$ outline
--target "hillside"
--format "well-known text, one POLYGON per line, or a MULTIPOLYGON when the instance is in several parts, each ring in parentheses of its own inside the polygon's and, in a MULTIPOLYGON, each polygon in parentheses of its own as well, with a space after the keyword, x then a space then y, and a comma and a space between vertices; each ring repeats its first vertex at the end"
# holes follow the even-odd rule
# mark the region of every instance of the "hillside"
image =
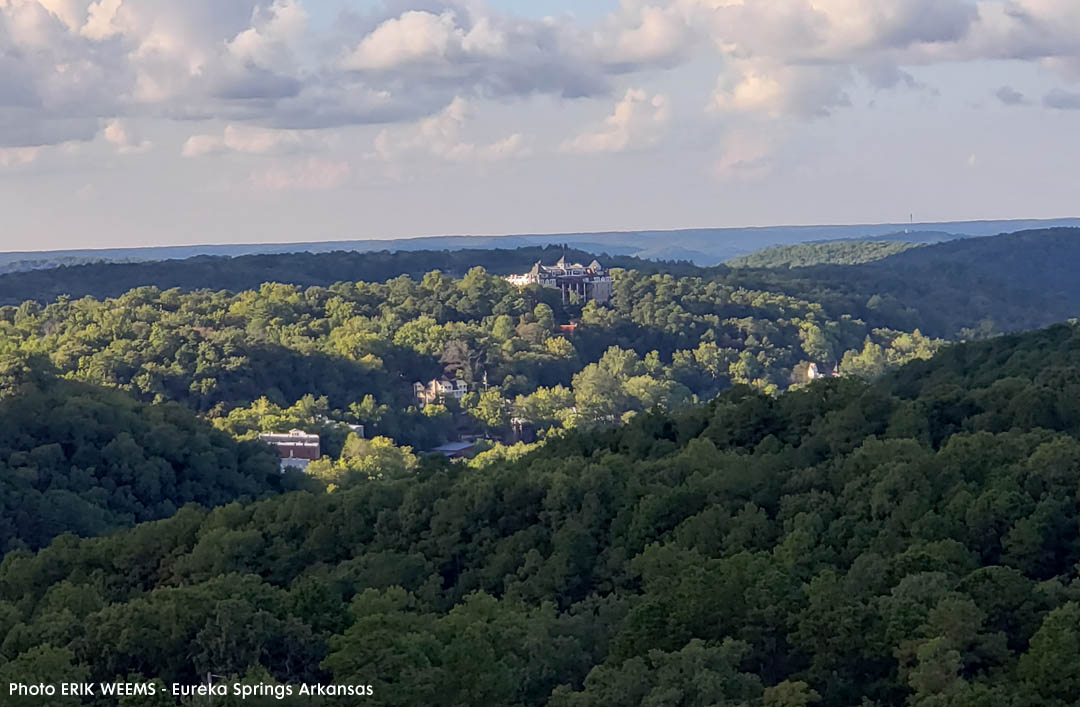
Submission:
MULTIPOLYGON (((369 432, 424 451, 467 434, 513 441, 512 419, 528 421, 530 439, 550 431, 602 424, 657 407, 671 410, 742 383, 772 393, 806 381, 810 363, 870 379, 910 359, 929 357, 945 339, 976 338, 1000 331, 1028 329, 1071 317, 1080 309, 1080 293, 1071 268, 1079 259, 1077 230, 1053 230, 921 246, 872 263, 791 268, 711 268, 614 258, 607 262, 633 266, 615 271, 610 305, 563 303, 555 290, 514 288, 493 272, 523 270, 538 258, 550 261, 562 250, 253 256, 239 258, 84 266, 59 270, 111 291, 145 279, 162 284, 215 285, 218 290, 283 275, 298 284, 263 285, 231 292, 137 287, 113 299, 67 299, 0 308, 0 344, 30 355, 45 354, 60 373, 96 385, 120 387, 145 403, 177 401, 238 436, 296 426, 322 427, 321 417, 365 425, 369 432), (472 389, 467 396, 420 410, 411 385, 443 375, 462 378, 472 389), (373 281, 337 280, 353 275, 373 281), (413 277, 390 277, 404 269, 413 277)), ((24 277, 53 292, 65 290, 64 279, 45 271, 0 277, 0 288, 24 277)), ((345 440, 334 440, 334 457, 345 440)))
POLYGON ((843 311, 858 317, 876 316, 897 330, 917 327, 925 333, 946 338, 969 338, 987 333, 1029 330, 1080 315, 1080 282, 1074 274, 1080 261, 1080 229, 1051 229, 980 238, 963 239, 911 249, 874 262, 851 266, 823 265, 794 269, 739 270, 738 277, 747 287, 780 291, 799 298, 819 302, 830 312, 843 311))
MULTIPOLYGON (((86 296, 101 298, 118 296, 137 287, 152 286, 164 290, 176 288, 187 291, 200 289, 238 291, 254 289, 267 282, 279 282, 304 287, 317 286, 326 287, 338 282, 364 281, 383 282, 402 275, 418 277, 436 268, 452 276, 462 276, 474 267, 482 267, 493 273, 503 275, 527 271, 536 261, 553 262, 562 256, 587 263, 597 256, 592 253, 557 245, 547 245, 508 250, 402 251, 305 253, 226 256, 199 256, 186 259, 140 262, 95 262, 22 272, 0 274, 0 305, 15 305, 29 299, 45 303, 65 295, 76 299, 86 296)), ((712 271, 684 262, 654 262, 626 256, 600 254, 608 267, 632 268, 648 273, 665 272, 677 275, 707 274, 712 271)))
POLYGON ((916 243, 887 241, 834 241, 823 243, 811 243, 788 246, 776 246, 764 249, 755 253, 728 261, 726 265, 733 268, 798 268, 819 265, 856 265, 883 259, 916 247, 916 243))
MULTIPOLYGON (((957 239, 958 235, 942 231, 905 229, 894 233, 871 236, 861 239, 868 242, 903 242, 917 244, 939 243, 957 239)), ((1060 227, 1076 227, 1076 223, 1067 221, 1059 223, 1053 222, 1027 224, 1021 223, 1007 224, 1012 227, 991 232, 974 233, 959 237, 988 237, 1002 233, 1039 228, 1060 227)))
POLYGON ((0 309, 0 347, 46 356, 61 374, 96 385, 120 387, 144 403, 176 401, 238 435, 322 426, 321 417, 365 426, 368 432, 424 451, 467 434, 513 440, 512 419, 527 421, 531 438, 555 430, 606 424, 658 406, 668 410, 711 397, 737 383, 775 392, 805 381, 810 362, 831 366, 872 346, 865 368, 876 376, 880 368, 931 355, 941 343, 913 330, 892 330, 873 311, 865 320, 772 290, 751 289, 719 279, 619 270, 613 273, 611 303, 563 302, 558 290, 536 287, 521 288, 475 267, 458 279, 436 270, 417 278, 399 277, 383 282, 342 282, 326 287, 268 284, 234 293, 202 290, 188 293, 142 286, 113 299, 60 299, 44 306, 34 301, 0 309), (469 393, 422 407, 412 387, 443 376, 462 380, 469 393))
POLYGON ((20 259, 10 260, 0 257, 0 275, 38 270, 50 270, 58 268, 107 262, 135 262, 135 259, 108 259, 91 256, 59 256, 57 257, 42 257, 31 259, 20 259))
MULTIPOLYGON (((914 246, 892 241, 843 241, 767 249, 724 266, 702 268, 683 261, 660 262, 625 256, 598 255, 606 266, 680 278, 694 277, 727 288, 773 293, 820 305, 833 321, 847 316, 871 323, 875 327, 911 332, 917 329, 938 338, 959 339, 995 332, 1028 330, 1073 317, 1080 311, 1080 288, 1072 274, 1080 260, 1080 229, 1051 229, 914 246)), ((231 258, 203 256, 185 260, 131 263, 99 263, 0 275, 0 304, 15 305, 30 299, 46 304, 60 296, 110 298, 142 286, 189 291, 203 289, 237 292, 256 289, 267 281, 304 287, 327 287, 338 282, 383 282, 404 274, 418 279, 436 268, 451 276, 462 276, 477 265, 496 275, 525 271, 536 261, 552 262, 562 255, 588 263, 595 253, 552 246, 507 250, 411 251, 396 252, 254 255, 231 258)))
MULTIPOLYGON (((378 705, 548 705, 559 707, 715 706, 1072 705, 1080 682, 1080 593, 1078 585, 1080 498, 1080 328, 1064 325, 1045 331, 950 348, 930 361, 909 366, 876 385, 834 379, 774 399, 741 387, 683 415, 642 415, 620 430, 569 434, 536 454, 479 468, 428 459, 413 476, 353 482, 329 494, 301 493, 208 511, 186 508, 172 518, 101 539, 59 541, 40 553, 10 552, 0 567, 1 674, 7 679, 40 673, 94 680, 149 677, 192 682, 208 671, 230 680, 371 684, 378 705)), ((265 704, 324 706, 356 704, 356 699, 294 697, 265 704)))
POLYGON ((119 391, 56 378, 16 356, 0 357, 0 555, 15 547, 39 548, 63 532, 92 537, 145 521, 169 517, 187 502, 215 506, 242 499, 252 500, 295 486, 297 479, 279 474, 278 460, 268 447, 255 442, 238 442, 178 405, 141 405, 119 391))

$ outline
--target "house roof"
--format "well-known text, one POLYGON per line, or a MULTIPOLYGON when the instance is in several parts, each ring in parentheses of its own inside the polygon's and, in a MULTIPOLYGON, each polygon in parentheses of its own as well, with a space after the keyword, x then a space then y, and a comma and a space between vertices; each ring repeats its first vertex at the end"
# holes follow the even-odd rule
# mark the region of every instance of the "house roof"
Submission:
POLYGON ((475 442, 450 442, 435 448, 431 451, 442 452, 454 452, 463 451, 473 447, 475 447, 475 442))
POLYGON ((586 275, 590 273, 603 273, 605 268, 595 259, 587 266, 580 263, 569 263, 564 255, 553 266, 547 266, 538 260, 525 275, 515 275, 508 278, 539 278, 545 276, 553 277, 567 276, 570 271, 580 270, 585 271, 582 275, 586 275))
POLYGON ((259 438, 277 449, 280 456, 284 459, 296 459, 315 460, 320 458, 321 452, 320 439, 318 435, 308 434, 298 430, 293 430, 288 434, 260 434, 259 438))
POLYGON ((476 446, 476 442, 451 442, 432 449, 431 452, 437 454, 442 454, 446 456, 464 455, 474 450, 476 446))
POLYGON ((286 434, 263 433, 259 435, 260 439, 273 444, 308 445, 318 445, 320 441, 319 435, 306 433, 299 430, 293 430, 286 434))

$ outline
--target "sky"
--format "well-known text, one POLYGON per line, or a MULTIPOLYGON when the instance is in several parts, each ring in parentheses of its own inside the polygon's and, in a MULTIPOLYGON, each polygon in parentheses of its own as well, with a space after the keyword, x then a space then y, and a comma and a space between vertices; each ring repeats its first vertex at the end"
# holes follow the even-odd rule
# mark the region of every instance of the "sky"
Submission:
POLYGON ((360 239, 430 235, 536 233, 797 224, 1076 217, 1080 175, 1080 1, 1064 0, 384 0, 0 0, 0 251, 360 239))

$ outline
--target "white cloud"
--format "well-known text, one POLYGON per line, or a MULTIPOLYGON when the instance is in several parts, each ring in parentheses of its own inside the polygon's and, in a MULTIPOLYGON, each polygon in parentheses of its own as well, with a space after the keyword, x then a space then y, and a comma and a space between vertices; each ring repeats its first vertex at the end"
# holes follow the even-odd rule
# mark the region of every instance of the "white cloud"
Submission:
POLYGON ((766 57, 800 63, 831 61, 855 62, 879 53, 960 41, 966 37, 979 16, 978 6, 969 0, 770 0, 766 2, 744 2, 740 0, 676 0, 675 5, 683 8, 686 21, 709 39, 726 55, 745 57, 766 57))
POLYGON ((258 155, 262 155, 315 149, 322 144, 317 137, 297 131, 268 129, 254 127, 227 125, 221 135, 200 134, 189 137, 182 146, 182 156, 191 158, 231 152, 258 155))
POLYGON ((149 150, 153 146, 149 141, 133 138, 125 124, 118 118, 105 123, 102 133, 105 140, 116 147, 117 151, 123 154, 141 153, 149 150))
POLYGON ((964 39, 979 15, 970 0, 782 0, 756 3, 716 0, 686 0, 697 8, 699 23, 719 53, 730 61, 719 78, 709 108, 718 111, 756 113, 773 117, 793 116, 806 119, 827 116, 837 109, 851 105, 850 92, 861 76, 875 89, 920 88, 920 84, 900 66, 964 39))
MULTIPOLYGON (((6 105, 16 98, 37 111, 24 120, 33 124, 55 121, 88 125, 121 114, 160 119, 214 118, 246 122, 273 123, 280 103, 311 89, 317 101, 321 80, 318 66, 306 67, 297 48, 322 41, 309 29, 301 0, 186 0, 180 3, 163 0, 48 0, 48 8, 38 0, 0 0, 0 91, 6 105)), ((73 139, 91 139, 96 130, 23 129, 21 140, 55 141, 73 139)), ((4 135, 4 116, 0 116, 0 145, 16 139, 4 135)), ((297 123, 305 122, 300 108, 291 110, 297 123)), ((349 82, 339 82, 351 93, 349 82)))
POLYGON ((790 115, 806 118, 827 116, 837 108, 850 106, 850 99, 844 88, 851 80, 851 70, 843 66, 770 66, 752 61, 737 63, 731 74, 720 77, 717 88, 709 105, 711 109, 722 112, 738 112, 763 114, 774 118, 790 115))
POLYGON ((104 40, 117 35, 121 31, 116 22, 117 14, 124 0, 98 0, 87 8, 87 19, 79 31, 82 36, 94 40, 104 40))
POLYGON ((684 59, 694 43, 698 33, 692 29, 687 13, 676 3, 667 7, 655 5, 632 6, 625 2, 619 13, 611 15, 605 25, 594 34, 593 38, 603 62, 613 65, 630 67, 653 64, 670 65, 684 59))
POLYGON ((465 55, 466 32, 457 26, 455 12, 448 10, 440 14, 423 11, 409 11, 380 25, 359 44, 343 61, 344 68, 354 70, 390 69, 408 64, 444 62, 449 61, 454 54, 465 55))
POLYGON ((16 148, 0 148, 0 168, 7 168, 27 165, 36 161, 41 151, 40 147, 20 147, 16 148))
POLYGON ((713 175, 722 180, 733 182, 758 181, 772 173, 775 148, 771 141, 762 136, 743 131, 736 131, 726 136, 721 143, 720 154, 713 164, 713 175))
POLYGON ((287 73, 295 68, 295 60, 291 47, 302 40, 308 29, 308 13, 296 0, 275 0, 268 10, 257 6, 253 12, 252 26, 239 33, 226 44, 232 56, 243 62, 249 62, 265 69, 278 69, 287 73))
MULTIPOLYGON (((499 13, 483 0, 398 0, 328 31, 309 21, 310 0, 0 0, 0 147, 29 147, 95 139, 103 122, 123 114, 133 120, 211 119, 235 125, 299 129, 385 123, 410 124, 436 115, 456 96, 513 100, 536 95, 609 98, 617 86, 636 85, 634 73, 674 67, 708 52, 724 66, 709 105, 720 111, 812 118, 843 108, 861 81, 879 89, 919 87, 908 68, 940 63, 1002 58, 1035 63, 1071 82, 1080 80, 1080 4, 1074 0, 624 0, 617 10, 594 24, 568 17, 533 19, 499 13)), ((611 123, 582 137, 579 148, 604 150, 623 149, 623 128, 611 123)), ((522 139, 501 137, 475 140, 473 153, 499 143, 513 153, 522 139)), ((1051 108, 1069 107, 1068 88, 1043 100, 1051 108)), ((212 151, 225 143, 197 136, 191 150, 212 151)))
POLYGON ((617 152, 650 145, 656 142, 670 119, 670 109, 668 97, 659 94, 651 96, 643 89, 630 89, 616 105, 613 112, 598 129, 585 132, 563 143, 562 150, 567 152, 582 153, 617 152))
POLYGON ((421 120, 416 125, 402 129, 383 129, 375 140, 375 152, 381 159, 393 161, 412 154, 422 154, 450 161, 498 161, 526 155, 528 150, 524 136, 517 132, 490 143, 480 144, 462 139, 461 134, 470 114, 470 103, 461 97, 456 97, 446 108, 434 116, 421 120))
POLYGON ((577 97, 606 93, 610 89, 603 64, 597 59, 588 35, 566 21, 514 19, 497 14, 478 2, 464 9, 451 2, 434 2, 442 8, 409 10, 381 22, 348 48, 338 63, 341 68, 369 83, 419 92, 437 90, 454 94, 477 93, 488 96, 522 96, 540 93, 577 97))
POLYGON ((287 191, 326 191, 336 189, 342 186, 353 172, 348 162, 312 157, 300 162, 286 165, 278 165, 262 171, 252 172, 250 182, 255 190, 276 192, 287 191))
POLYGON ((619 11, 611 15, 595 41, 612 58, 631 64, 667 65, 692 56, 702 42, 728 60, 710 107, 731 111, 758 112, 774 116, 820 117, 850 104, 848 95, 862 76, 874 89, 923 88, 903 67, 987 59, 1013 59, 1037 62, 1071 81, 1080 81, 1080 4, 1072 0, 624 0, 619 11))

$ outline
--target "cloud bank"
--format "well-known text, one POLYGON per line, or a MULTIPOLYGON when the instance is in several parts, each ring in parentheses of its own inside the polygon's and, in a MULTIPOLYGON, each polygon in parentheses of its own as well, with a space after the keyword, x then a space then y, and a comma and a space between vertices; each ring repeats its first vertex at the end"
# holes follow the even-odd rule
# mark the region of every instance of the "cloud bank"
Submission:
MULTIPOLYGON (((651 142, 669 114, 667 98, 640 93, 638 74, 671 70, 709 56, 721 67, 710 91, 703 91, 700 107, 718 114, 750 114, 770 118, 820 119, 851 106, 852 89, 861 84, 880 89, 918 86, 908 70, 934 64, 1001 59, 1037 63, 1063 84, 1044 97, 1043 107, 1060 110, 1077 108, 1077 92, 1068 87, 1080 78, 1080 4, 1069 0, 625 0, 617 11, 590 25, 567 17, 532 19, 507 15, 479 2, 394 3, 331 29, 316 28, 302 0, 0 0, 0 147, 4 164, 25 164, 32 148, 102 137, 122 153, 137 153, 151 146, 130 136, 131 120, 213 121, 229 125, 224 134, 192 133, 182 151, 189 158, 231 152, 259 154, 297 148, 298 132, 354 125, 395 124, 412 135, 384 132, 382 153, 423 151, 442 159, 497 159, 522 152, 526 138, 512 133, 476 143, 458 140, 464 107, 488 101, 518 101, 541 95, 562 99, 593 98, 617 104, 607 121, 568 138, 561 147, 568 152, 616 152, 651 142)), ((1007 106, 1026 102, 1017 90, 1004 86, 996 97, 1007 106)))

